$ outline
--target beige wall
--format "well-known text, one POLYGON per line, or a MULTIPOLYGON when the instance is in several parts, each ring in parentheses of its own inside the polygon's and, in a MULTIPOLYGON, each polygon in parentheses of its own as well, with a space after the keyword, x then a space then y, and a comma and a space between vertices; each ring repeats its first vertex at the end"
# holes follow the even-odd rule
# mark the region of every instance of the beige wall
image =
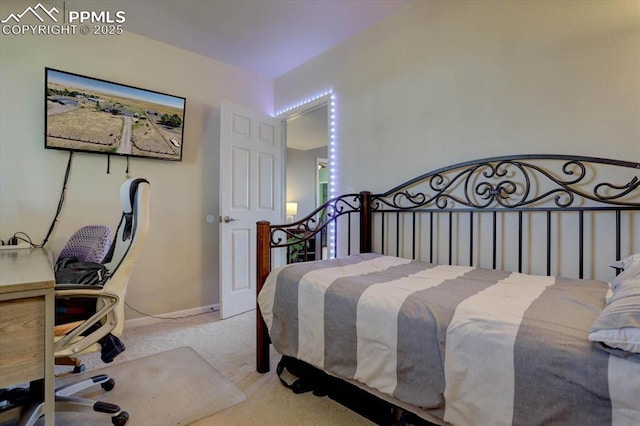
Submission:
POLYGON ((640 1, 496 1, 418 1, 386 20, 277 79, 275 88, 276 110, 327 88, 334 88, 336 95, 339 174, 338 193, 364 189, 381 192, 429 170, 459 161, 518 153, 565 153, 640 160, 640 1))
MULTIPOLYGON (((227 99, 270 113, 273 105, 273 81, 215 61, 127 32, 118 36, 0 36, 0 238, 7 239, 17 231, 25 231, 38 243, 42 241, 55 213, 68 156, 66 152, 43 149, 44 117, 44 66, 187 97, 183 161, 179 163, 154 160, 130 159, 130 175, 145 177, 151 182, 152 194, 151 230, 129 288, 127 302, 138 309, 153 314, 179 311, 218 303, 218 223, 207 224, 205 218, 207 214, 218 215, 218 180, 219 108, 221 99, 227 99)), ((66 196, 65 205, 48 246, 57 254, 68 237, 80 226, 93 223, 105 223, 115 228, 119 217, 119 186, 125 178, 126 160, 111 157, 111 173, 107 174, 107 157, 99 155, 75 154, 66 196)), ((23 9, 28 2, 3 0, 0 4, 0 17, 23 9)), ((134 318, 139 315, 128 309, 126 318, 134 318)))

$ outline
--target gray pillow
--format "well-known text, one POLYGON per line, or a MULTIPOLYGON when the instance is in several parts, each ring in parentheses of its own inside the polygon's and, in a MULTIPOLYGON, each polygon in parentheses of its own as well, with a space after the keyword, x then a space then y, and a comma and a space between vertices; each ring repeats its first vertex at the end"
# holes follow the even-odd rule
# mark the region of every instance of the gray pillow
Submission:
POLYGON ((605 307, 592 326, 589 336, 589 340, 597 343, 605 350, 617 356, 640 361, 640 264, 635 264, 628 267, 612 281, 611 286, 613 294, 607 302, 605 307))

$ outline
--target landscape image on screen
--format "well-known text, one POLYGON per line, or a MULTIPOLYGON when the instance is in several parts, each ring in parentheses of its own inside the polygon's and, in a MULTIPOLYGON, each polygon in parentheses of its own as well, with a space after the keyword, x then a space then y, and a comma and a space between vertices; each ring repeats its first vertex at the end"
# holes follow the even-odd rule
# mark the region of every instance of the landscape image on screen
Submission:
POLYGON ((182 157, 185 98, 165 94, 46 68, 46 108, 45 147, 49 148, 180 161, 182 157))

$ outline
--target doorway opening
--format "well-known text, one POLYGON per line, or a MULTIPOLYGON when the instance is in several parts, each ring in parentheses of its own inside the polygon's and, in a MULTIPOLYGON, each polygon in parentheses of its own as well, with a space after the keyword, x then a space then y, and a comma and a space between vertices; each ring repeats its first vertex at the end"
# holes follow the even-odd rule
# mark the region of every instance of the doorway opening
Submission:
MULTIPOLYGON (((335 134, 335 98, 333 92, 329 91, 297 104, 278 113, 277 116, 282 119, 285 144, 285 198, 282 203, 289 206, 289 213, 296 205, 296 215, 287 214, 287 220, 297 221, 304 218, 316 208, 335 196, 336 159, 335 154, 336 139, 335 134)), ((316 249, 323 259, 335 257, 334 248, 335 235, 333 226, 329 226, 319 242, 321 250, 316 249)))

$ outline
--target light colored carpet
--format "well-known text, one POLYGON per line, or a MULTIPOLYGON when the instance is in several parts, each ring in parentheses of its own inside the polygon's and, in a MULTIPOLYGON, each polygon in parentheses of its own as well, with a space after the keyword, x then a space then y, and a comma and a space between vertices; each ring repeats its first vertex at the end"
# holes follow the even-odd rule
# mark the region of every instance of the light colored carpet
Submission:
MULTIPOLYGON (((127 349, 114 360, 110 367, 116 369, 125 362, 187 345, 194 350, 229 382, 246 394, 246 400, 209 416, 193 422, 191 426, 244 425, 276 426, 301 425, 344 426, 373 425, 370 421, 327 397, 317 397, 309 393, 296 395, 281 385, 275 373, 275 367, 280 357, 275 351, 271 352, 271 371, 265 375, 255 372, 255 310, 247 313, 223 320, 219 320, 217 312, 175 320, 165 320, 152 325, 126 327, 122 339, 127 349)), ((81 356, 89 373, 106 366, 100 359, 99 352, 81 356)), ((160 418, 168 420, 168 414, 178 404, 172 404, 158 409, 160 418)), ((177 423, 164 421, 156 425, 169 426, 177 423)), ((172 386, 174 393, 181 390, 172 386)), ((99 424, 110 425, 110 420, 99 424)), ((123 403, 133 415, 133 410, 123 403)), ((152 422, 146 425, 155 426, 152 422)))
MULTIPOLYGON (((57 386, 76 381, 99 374, 107 374, 117 382, 115 388, 108 392, 97 385, 73 396, 101 400, 117 404, 131 416, 128 425, 186 425, 246 400, 246 395, 226 379, 190 347, 181 347, 119 364, 59 380, 57 386)), ((110 424, 109 416, 104 414, 86 413, 56 413, 56 425, 65 425, 110 424)))

